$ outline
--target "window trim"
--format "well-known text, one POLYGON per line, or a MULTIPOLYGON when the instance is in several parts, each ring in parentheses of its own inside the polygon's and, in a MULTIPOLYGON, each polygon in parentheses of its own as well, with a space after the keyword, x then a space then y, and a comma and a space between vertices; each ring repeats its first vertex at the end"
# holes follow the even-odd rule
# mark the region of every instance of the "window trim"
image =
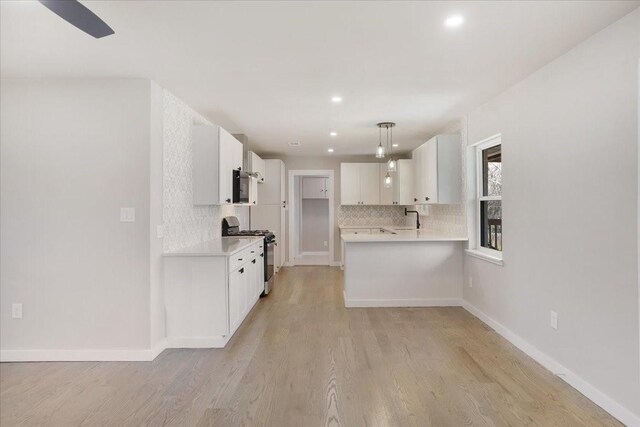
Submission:
POLYGON ((475 235, 475 247, 467 251, 471 255, 479 255, 478 257, 496 263, 496 261, 502 262, 504 252, 484 247, 481 244, 482 240, 481 213, 481 201, 487 201, 498 200, 502 201, 502 195, 498 196, 483 196, 483 166, 482 151, 502 144, 501 134, 497 134, 478 142, 472 146, 475 150, 475 160, 476 180, 474 200, 475 210, 475 222, 476 226, 475 235), (485 257, 479 256, 484 255, 485 257))

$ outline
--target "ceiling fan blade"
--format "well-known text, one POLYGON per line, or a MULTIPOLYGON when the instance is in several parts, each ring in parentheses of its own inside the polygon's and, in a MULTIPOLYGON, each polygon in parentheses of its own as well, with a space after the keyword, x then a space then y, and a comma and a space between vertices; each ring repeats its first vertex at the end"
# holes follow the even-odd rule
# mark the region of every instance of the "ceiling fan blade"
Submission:
POLYGON ((96 38, 101 38, 109 35, 114 34, 114 30, 109 27, 105 22, 83 5, 76 0, 38 0, 47 8, 71 24, 92 36, 96 38))

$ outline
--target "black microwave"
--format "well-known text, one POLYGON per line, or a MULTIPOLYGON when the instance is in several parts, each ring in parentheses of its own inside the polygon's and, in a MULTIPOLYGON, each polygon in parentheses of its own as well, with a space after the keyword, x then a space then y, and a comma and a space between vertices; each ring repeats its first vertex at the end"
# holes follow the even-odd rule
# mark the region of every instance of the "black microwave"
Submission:
POLYGON ((249 203, 249 196, 251 181, 250 175, 245 172, 238 170, 233 170, 233 180, 232 178, 233 186, 233 196, 232 203, 249 203))

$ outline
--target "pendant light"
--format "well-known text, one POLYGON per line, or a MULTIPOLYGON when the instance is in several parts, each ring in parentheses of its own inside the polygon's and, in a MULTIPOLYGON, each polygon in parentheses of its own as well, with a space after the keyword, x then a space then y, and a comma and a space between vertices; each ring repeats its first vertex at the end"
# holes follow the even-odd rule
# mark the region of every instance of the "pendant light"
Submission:
POLYGON ((397 171, 397 163, 392 154, 393 137, 392 133, 392 129, 396 124, 392 122, 382 122, 377 124, 380 130, 380 140, 376 154, 376 158, 384 158, 386 153, 385 148, 382 144, 381 137, 381 130, 384 126, 386 130, 386 149, 389 154, 389 159, 387 163, 387 170, 383 179, 383 184, 385 188, 391 188, 393 185, 393 178, 391 174, 397 171))
POLYGON ((396 162, 392 155, 393 147, 393 128, 396 124, 391 122, 387 128, 387 147, 389 154, 389 159, 387 163, 387 172, 396 172, 397 163, 396 162), (388 136, 390 132, 390 137, 388 136))
POLYGON ((376 158, 384 158, 386 153, 385 154, 385 149, 382 144, 381 137, 381 131, 382 127, 381 124, 378 124, 379 128, 379 144, 376 150, 376 158))
POLYGON ((385 188, 391 188, 393 184, 393 181, 391 176, 389 172, 387 171, 384 177, 383 183, 385 188))

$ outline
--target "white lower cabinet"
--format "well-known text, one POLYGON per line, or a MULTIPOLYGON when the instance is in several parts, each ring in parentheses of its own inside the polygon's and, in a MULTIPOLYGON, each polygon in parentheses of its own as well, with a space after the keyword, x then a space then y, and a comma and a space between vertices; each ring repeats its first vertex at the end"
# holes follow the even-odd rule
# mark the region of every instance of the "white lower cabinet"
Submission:
POLYGON ((166 310, 167 348, 219 348, 224 346, 242 323, 258 300, 264 289, 264 251, 262 239, 230 255, 169 256, 164 258, 165 304, 166 310))
POLYGON ((246 285, 248 281, 247 278, 248 274, 245 267, 241 267, 230 273, 229 278, 228 310, 229 316, 230 334, 238 328, 243 319, 242 315, 245 310, 246 301, 245 292, 246 285))

